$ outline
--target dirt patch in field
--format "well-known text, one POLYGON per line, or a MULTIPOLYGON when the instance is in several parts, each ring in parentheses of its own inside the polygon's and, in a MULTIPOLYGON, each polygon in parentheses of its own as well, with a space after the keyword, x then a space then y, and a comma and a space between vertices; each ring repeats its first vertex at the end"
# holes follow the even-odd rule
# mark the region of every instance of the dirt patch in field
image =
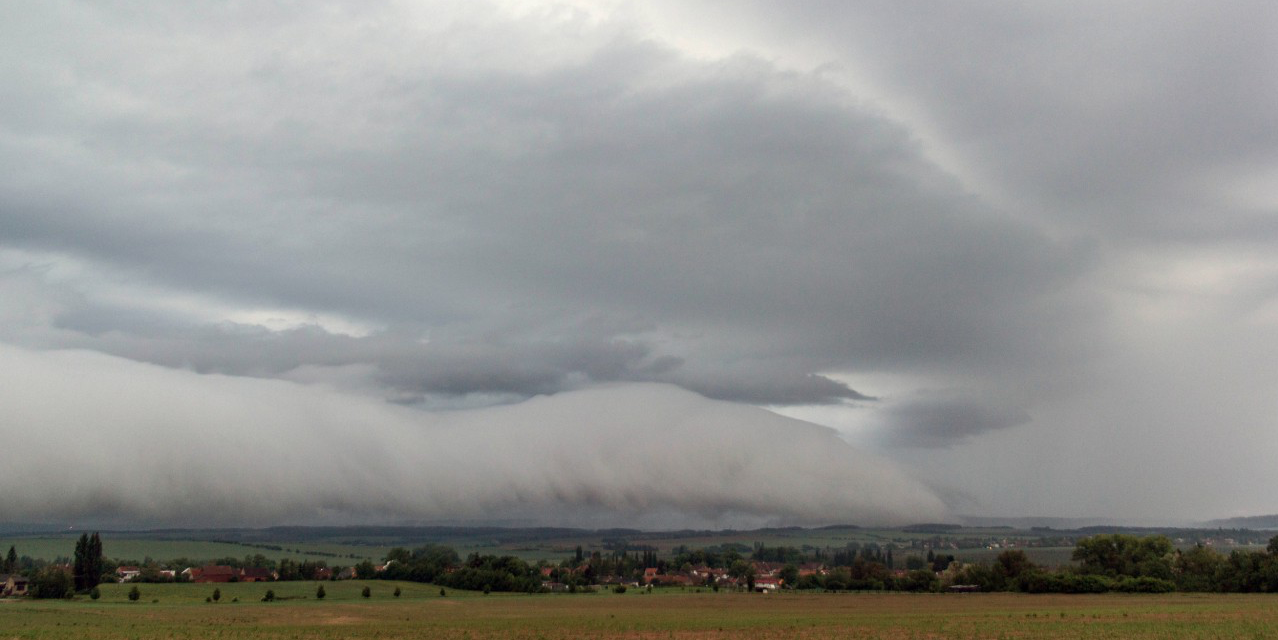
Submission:
POLYGON ((338 616, 329 616, 321 618, 318 622, 324 625, 348 625, 366 622, 368 619, 355 616, 347 615, 342 615, 338 616))

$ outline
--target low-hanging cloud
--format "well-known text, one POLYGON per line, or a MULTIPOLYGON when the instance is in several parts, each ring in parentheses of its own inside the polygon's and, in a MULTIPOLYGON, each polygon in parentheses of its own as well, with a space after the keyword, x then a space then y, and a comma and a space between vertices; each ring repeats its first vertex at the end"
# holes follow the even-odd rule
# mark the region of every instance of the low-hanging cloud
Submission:
POLYGON ((613 524, 634 523, 659 513, 667 524, 714 524, 745 517, 761 522, 826 523, 837 521, 885 523, 938 518, 946 509, 935 495, 890 463, 860 451, 840 440, 833 430, 752 408, 711 400, 668 385, 630 384, 538 397, 517 405, 441 413, 429 413, 293 382, 196 374, 78 350, 42 352, 0 345, 0 398, 1 461, 10 476, 24 479, 0 496, 0 511, 13 520, 67 519, 160 524, 216 525, 332 521, 508 520, 556 523, 604 513, 613 524))

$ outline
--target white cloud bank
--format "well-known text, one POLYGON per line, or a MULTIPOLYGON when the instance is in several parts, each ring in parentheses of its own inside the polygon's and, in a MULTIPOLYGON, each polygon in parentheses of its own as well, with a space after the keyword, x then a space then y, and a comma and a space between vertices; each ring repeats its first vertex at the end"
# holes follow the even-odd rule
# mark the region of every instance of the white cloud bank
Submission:
POLYGON ((434 414, 289 382, 199 374, 80 351, 33 351, 0 344, 0 407, 1 465, 15 482, 0 497, 0 512, 9 520, 79 520, 203 526, 295 522, 414 522, 464 520, 713 526, 740 523, 895 523, 944 517, 945 507, 934 494, 889 463, 849 446, 832 430, 754 408, 710 400, 672 386, 649 384, 619 385, 536 398, 517 405, 434 414))

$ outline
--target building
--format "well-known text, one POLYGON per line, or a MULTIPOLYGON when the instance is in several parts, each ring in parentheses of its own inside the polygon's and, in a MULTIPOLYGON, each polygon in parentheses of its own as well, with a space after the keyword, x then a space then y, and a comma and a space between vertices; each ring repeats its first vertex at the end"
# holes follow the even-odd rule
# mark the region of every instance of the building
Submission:
POLYGON ((29 589, 29 580, 25 577, 18 575, 0 574, 0 597, 27 596, 29 589))

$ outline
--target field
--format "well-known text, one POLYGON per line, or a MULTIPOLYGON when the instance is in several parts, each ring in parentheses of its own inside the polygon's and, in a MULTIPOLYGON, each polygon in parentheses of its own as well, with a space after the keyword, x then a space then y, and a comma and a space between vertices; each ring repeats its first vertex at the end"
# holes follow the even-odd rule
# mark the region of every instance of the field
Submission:
MULTIPOLYGON (((227 557, 241 558, 259 554, 274 560, 286 558, 298 560, 323 560, 330 565, 352 566, 365 559, 376 561, 384 557, 391 546, 350 545, 298 542, 279 543, 280 549, 270 549, 242 543, 195 540, 163 540, 109 536, 103 542, 104 556, 115 559, 141 561, 148 557, 161 561, 184 557, 199 561, 227 557)), ((0 538, 0 554, 13 546, 19 554, 49 561, 59 557, 70 558, 74 555, 76 537, 32 536, 28 537, 0 538)))
POLYGON ((502 638, 534 640, 583 639, 833 639, 856 638, 899 639, 1270 638, 1278 638, 1278 598, 1272 595, 1178 595, 1035 596, 1019 594, 756 594, 679 592, 518 595, 488 595, 451 591, 442 598, 437 587, 407 583, 353 582, 323 583, 329 595, 323 601, 315 600, 315 583, 221 584, 222 602, 205 603, 213 585, 142 585, 142 601, 128 603, 124 585, 106 585, 100 601, 0 601, 0 638, 42 639, 265 638, 272 639, 343 638, 480 640, 502 638), (259 601, 268 587, 285 600, 268 603, 259 601), (371 599, 361 598, 359 591, 367 584, 373 591, 371 599), (390 596, 396 585, 404 591, 400 599, 390 596))

